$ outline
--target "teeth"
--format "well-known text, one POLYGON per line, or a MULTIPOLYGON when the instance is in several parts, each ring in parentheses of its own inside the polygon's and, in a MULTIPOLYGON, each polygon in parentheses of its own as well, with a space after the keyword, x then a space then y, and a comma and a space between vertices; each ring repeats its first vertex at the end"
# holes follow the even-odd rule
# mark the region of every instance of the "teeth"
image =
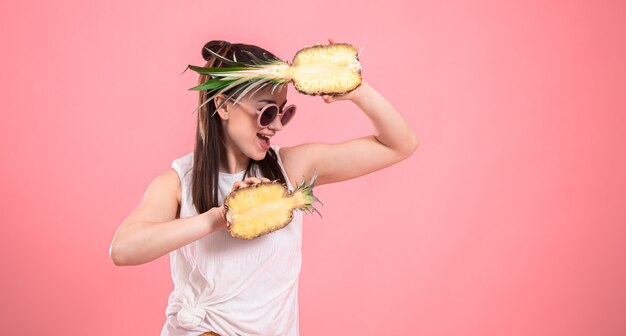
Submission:
POLYGON ((262 134, 258 134, 265 138, 269 139, 272 137, 270 136, 264 135, 262 134))

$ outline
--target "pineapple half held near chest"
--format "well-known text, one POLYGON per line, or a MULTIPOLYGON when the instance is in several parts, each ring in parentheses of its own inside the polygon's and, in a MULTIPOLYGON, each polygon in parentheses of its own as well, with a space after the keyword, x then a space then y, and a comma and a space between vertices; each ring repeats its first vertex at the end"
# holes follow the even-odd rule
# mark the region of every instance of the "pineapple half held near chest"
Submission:
POLYGON ((317 176, 314 170, 310 183, 306 184, 304 178, 302 182, 293 192, 289 192, 286 185, 276 181, 264 182, 238 189, 230 193, 224 201, 225 215, 229 232, 232 236, 240 239, 249 240, 275 231, 283 228, 291 222, 294 210, 313 211, 319 213, 311 203, 322 202, 313 195, 313 187, 317 176))

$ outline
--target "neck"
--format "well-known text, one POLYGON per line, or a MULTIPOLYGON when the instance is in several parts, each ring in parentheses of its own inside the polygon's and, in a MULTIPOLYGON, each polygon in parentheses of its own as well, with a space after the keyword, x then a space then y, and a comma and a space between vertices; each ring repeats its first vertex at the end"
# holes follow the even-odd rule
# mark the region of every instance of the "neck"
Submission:
POLYGON ((220 163, 220 172, 230 174, 234 174, 239 173, 247 168, 249 164, 251 159, 248 157, 238 149, 233 149, 233 146, 226 146, 225 151, 223 158, 220 163))

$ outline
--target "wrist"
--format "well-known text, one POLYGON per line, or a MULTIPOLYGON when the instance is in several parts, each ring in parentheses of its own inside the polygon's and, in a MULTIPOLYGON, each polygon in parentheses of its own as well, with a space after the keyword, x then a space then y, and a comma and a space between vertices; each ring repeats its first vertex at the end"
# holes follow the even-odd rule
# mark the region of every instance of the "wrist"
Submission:
POLYGON ((355 103, 358 104, 363 104, 368 98, 368 97, 372 95, 374 90, 373 89, 364 79, 359 87, 355 89, 354 93, 355 93, 351 100, 355 103))
POLYGON ((220 229, 225 226, 225 218, 221 207, 213 207, 206 212, 207 216, 206 220, 208 233, 214 232, 220 229))

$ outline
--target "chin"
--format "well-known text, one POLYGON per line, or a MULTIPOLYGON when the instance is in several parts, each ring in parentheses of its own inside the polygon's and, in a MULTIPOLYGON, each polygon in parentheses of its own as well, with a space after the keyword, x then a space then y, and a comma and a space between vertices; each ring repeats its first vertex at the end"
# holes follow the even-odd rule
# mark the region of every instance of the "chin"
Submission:
POLYGON ((261 149, 257 149, 253 154, 254 155, 250 156, 251 158, 257 161, 264 159, 267 154, 268 150, 265 151, 261 149))

